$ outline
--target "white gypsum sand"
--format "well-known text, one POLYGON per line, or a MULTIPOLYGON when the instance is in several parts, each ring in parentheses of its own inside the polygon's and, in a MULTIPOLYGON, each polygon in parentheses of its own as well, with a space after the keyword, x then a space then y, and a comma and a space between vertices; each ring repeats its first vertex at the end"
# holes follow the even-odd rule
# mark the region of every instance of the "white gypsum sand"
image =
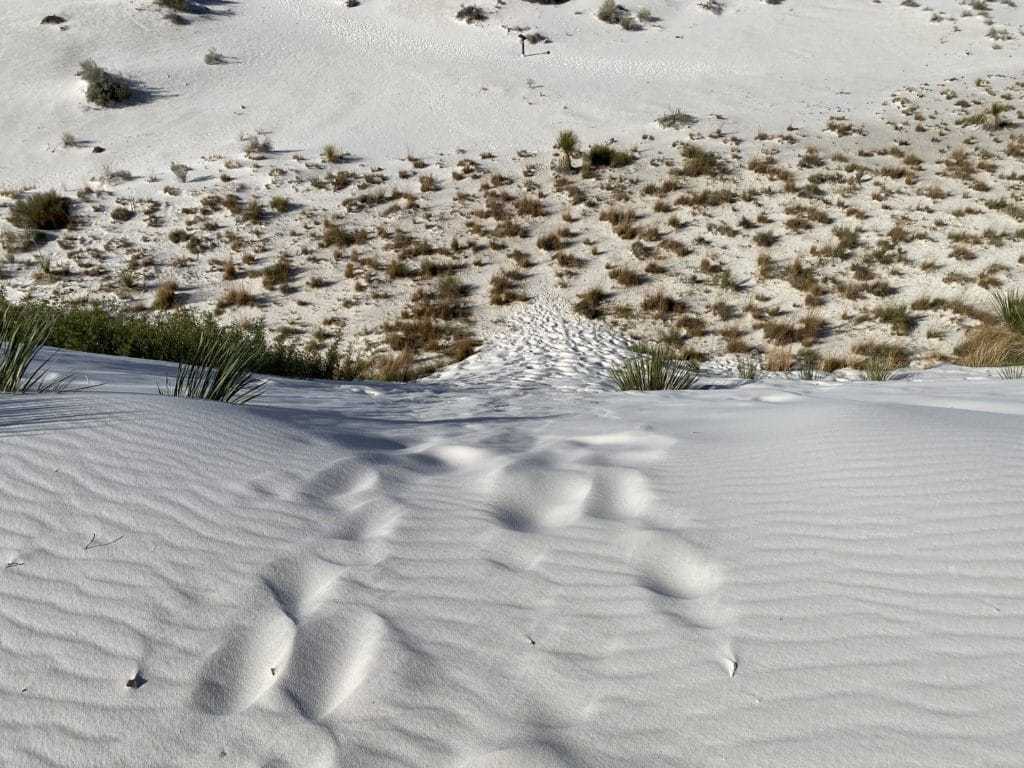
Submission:
POLYGON ((53 363, 104 387, 77 395, 1 397, 0 614, 0 763, 19 766, 250 765, 303 768, 337 766, 553 766, 718 764, 732 766, 1015 765, 1023 745, 1018 723, 1024 630, 1020 455, 1024 398, 1020 384, 945 366, 885 383, 824 384, 777 379, 739 387, 706 377, 708 389, 656 394, 610 392, 604 374, 566 371, 547 389, 528 369, 562 370, 580 349, 589 363, 614 366, 623 352, 596 328, 540 313, 441 380, 405 385, 350 385, 274 380, 259 404, 243 408, 158 396, 171 365, 64 352, 53 363), (521 373, 507 356, 533 330, 521 373))
POLYGON ((111 310, 159 321, 179 309, 213 313, 220 324, 264 324, 273 337, 313 354, 342 353, 335 377, 423 378, 410 384, 265 379, 262 397, 245 407, 161 396, 176 375, 173 363, 54 350, 46 382, 71 374, 71 392, 0 396, 0 765, 7 767, 466 768, 1017 766, 1024 749, 1020 720, 1024 650, 1024 399, 1021 336, 995 316, 992 292, 1020 289, 1024 267, 1024 13, 1009 0, 783 0, 625 1, 602 22, 596 0, 465 5, 458 0, 214 0, 81 0, 42 8, 37 0, 0 2, 0 303, 103 304, 111 310), (703 361, 697 388, 686 392, 617 392, 612 377, 640 341, 659 341, 675 355, 703 361), (110 109, 89 105, 78 67, 87 59, 132 80, 134 100, 110 109), (50 189, 70 211, 69 226, 41 234, 25 224, 24 207, 50 189), (579 141, 568 155, 553 144, 568 129, 579 141))

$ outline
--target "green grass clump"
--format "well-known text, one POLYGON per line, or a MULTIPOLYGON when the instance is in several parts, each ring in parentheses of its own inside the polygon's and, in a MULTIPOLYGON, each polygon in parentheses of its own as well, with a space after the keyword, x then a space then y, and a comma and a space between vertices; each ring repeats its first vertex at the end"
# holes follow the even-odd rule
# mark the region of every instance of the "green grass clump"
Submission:
POLYGON ((1005 292, 993 294, 993 303, 996 311, 1007 327, 1019 334, 1024 334, 1024 290, 1016 289, 1011 289, 1005 292))
POLYGON ((65 376, 45 383, 48 360, 36 361, 51 331, 51 326, 44 318, 40 318, 31 313, 17 313, 4 306, 0 311, 0 392, 13 393, 60 391, 68 380, 65 376))
POLYGON ((862 368, 866 379, 870 381, 886 381, 890 379, 894 371, 899 367, 897 359, 893 356, 887 356, 879 355, 866 358, 862 364, 862 368))
POLYGON ((30 195, 16 201, 11 208, 9 215, 9 220, 12 225, 21 229, 46 230, 57 230, 67 228, 71 221, 71 200, 52 191, 30 195))
POLYGON ((611 378, 621 391, 683 390, 691 388, 698 379, 698 368, 693 362, 681 360, 664 346, 638 347, 638 355, 628 361, 621 367, 612 372, 611 378))
POLYGON ((201 335, 198 342, 187 358, 179 363, 173 386, 161 389, 161 394, 190 399, 202 399, 241 405, 252 401, 260 395, 265 384, 256 380, 252 372, 252 367, 259 362, 259 350, 249 344, 241 343, 223 335, 201 335))

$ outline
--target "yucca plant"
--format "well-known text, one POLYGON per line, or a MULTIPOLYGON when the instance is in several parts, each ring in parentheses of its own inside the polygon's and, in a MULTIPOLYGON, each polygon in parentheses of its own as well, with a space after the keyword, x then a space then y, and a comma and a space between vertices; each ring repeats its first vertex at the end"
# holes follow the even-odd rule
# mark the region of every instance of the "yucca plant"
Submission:
POLYGON ((17 313, 8 305, 0 314, 0 392, 15 393, 60 391, 68 380, 67 376, 58 377, 45 382, 49 359, 36 361, 50 333, 53 324, 35 313, 17 313))
POLYGON ((756 381, 760 378, 761 372, 759 360, 753 355, 737 359, 737 374, 739 378, 748 381, 756 381))
POLYGON ((898 361, 891 355, 880 355, 868 357, 861 366, 868 381, 888 381, 891 377, 893 373, 898 367, 898 361))
POLYGON ((1024 379, 1024 366, 1011 366, 1009 367, 1005 367, 1000 370, 1000 378, 1007 380, 1019 380, 1024 379))
POLYGON ((1024 290, 1016 289, 1011 289, 1004 292, 993 293, 993 302, 997 313, 1008 327, 1019 334, 1024 334, 1024 290))
POLYGON ((259 362, 260 352, 257 347, 241 344, 222 336, 210 336, 204 334, 200 339, 195 351, 189 360, 179 362, 174 384, 160 389, 161 394, 177 397, 210 400, 234 404, 246 404, 261 395, 265 382, 257 381, 251 369, 259 362))
POLYGON ((698 367, 691 361, 684 361, 675 356, 667 347, 661 346, 643 347, 637 349, 637 356, 629 360, 621 367, 612 372, 611 378, 621 391, 682 390, 691 388, 698 379, 698 367))
POLYGON ((572 170, 572 157, 578 149, 579 140, 576 134, 570 130, 563 130, 557 135, 556 145, 562 154, 559 163, 559 169, 564 172, 568 172, 572 170))

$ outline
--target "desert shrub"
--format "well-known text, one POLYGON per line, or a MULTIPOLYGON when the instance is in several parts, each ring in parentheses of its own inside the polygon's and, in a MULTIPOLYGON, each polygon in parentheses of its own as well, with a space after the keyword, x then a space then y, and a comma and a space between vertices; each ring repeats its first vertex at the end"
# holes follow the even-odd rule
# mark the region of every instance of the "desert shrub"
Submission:
POLYGON ((128 102, 133 97, 133 90, 129 81, 122 76, 107 71, 98 66, 93 60, 85 60, 80 65, 79 76, 87 82, 86 100, 101 107, 109 107, 128 102))
POLYGON ((480 7, 476 5, 467 5, 461 7, 456 14, 457 19, 470 23, 486 21, 488 17, 487 13, 480 7))
POLYGON ((1024 292, 1016 288, 1003 292, 993 293, 992 306, 996 315, 989 317, 982 316, 983 324, 970 330, 955 351, 960 363, 970 366, 1000 367, 1024 365, 1024 292))
POLYGON ((997 367, 1019 365, 1024 365, 1024 336, 1001 324, 983 325, 970 330, 955 351, 960 364, 975 367, 997 367))
POLYGON ((170 169, 173 175, 182 183, 186 183, 188 174, 191 170, 191 168, 183 163, 171 162, 170 169))
POLYGON ((698 121, 695 117, 679 109, 676 109, 661 116, 657 119, 657 123, 663 128, 670 129, 679 129, 690 126, 698 121))
POLYGON ((176 362, 188 359, 204 336, 222 336, 234 343, 249 345, 258 352, 253 370, 260 373, 299 378, 335 378, 339 355, 335 347, 321 353, 301 349, 282 340, 270 343, 262 324, 219 326, 212 314, 198 314, 182 309, 157 315, 141 315, 113 305, 68 305, 33 302, 10 304, 0 297, 0 313, 10 312, 12 318, 31 317, 29 322, 49 328, 48 344, 65 349, 111 355, 176 362))
POLYGON ((727 166, 716 153, 704 149, 694 144, 686 144, 680 150, 684 160, 681 171, 683 175, 691 177, 710 176, 718 176, 727 172, 727 166))
POLYGON ((578 295, 577 300, 574 306, 575 311, 585 317, 592 319, 600 318, 604 313, 604 305, 611 296, 607 292, 599 288, 592 288, 578 295))
POLYGON ((873 359, 883 361, 893 369, 906 366, 910 362, 911 352, 906 346, 896 343, 866 341, 855 344, 852 349, 853 353, 869 360, 873 359))
POLYGON ((557 232, 549 232, 537 237, 537 246, 543 250, 550 251, 557 251, 563 247, 564 243, 557 232))
POLYGON ((606 23, 615 24, 619 23, 620 17, 620 10, 614 0, 603 0, 597 11, 597 15, 598 19, 606 23))
POLYGON ((291 274, 291 266, 287 257, 282 254, 274 263, 263 270, 262 277, 262 281, 265 288, 270 289, 281 286, 287 285, 291 274))
POLYGON ((891 326, 893 333, 900 335, 909 335, 917 323, 916 319, 910 312, 906 304, 893 303, 884 305, 876 308, 875 313, 876 319, 891 326))
POLYGON ((58 195, 54 190, 49 192, 33 194, 16 201, 9 211, 9 222, 16 227, 23 229, 50 230, 57 230, 66 228, 71 223, 71 199, 58 195))
POLYGON ((613 149, 610 145, 604 144, 595 144, 590 147, 588 151, 587 158, 588 164, 592 167, 623 167, 629 165, 633 162, 633 158, 632 154, 613 149))
POLYGON ((346 153, 335 145, 329 143, 322 148, 321 155, 322 158, 325 163, 334 164, 342 162, 346 157, 346 153))
POLYGON ((166 310, 170 309, 174 306, 178 287, 176 282, 172 281, 163 281, 158 287, 152 303, 151 308, 155 310, 166 310))
POLYGON ((637 349, 637 356, 629 360, 622 366, 612 372, 611 379, 621 391, 683 390, 691 388, 698 379, 698 368, 692 361, 682 360, 665 346, 647 346, 637 349))
POLYGON ((645 282, 646 278, 643 274, 628 266, 624 265, 616 265, 608 267, 608 275, 622 286, 636 286, 645 282))
POLYGON ((231 307, 246 306, 250 306, 256 303, 256 298, 247 288, 240 286, 232 286, 224 291, 219 298, 216 305, 218 310, 223 310, 231 307))
POLYGON ((655 314, 660 317, 666 317, 684 312, 686 308, 685 302, 672 296, 668 295, 663 290, 659 290, 643 298, 641 302, 641 309, 648 312, 655 314))

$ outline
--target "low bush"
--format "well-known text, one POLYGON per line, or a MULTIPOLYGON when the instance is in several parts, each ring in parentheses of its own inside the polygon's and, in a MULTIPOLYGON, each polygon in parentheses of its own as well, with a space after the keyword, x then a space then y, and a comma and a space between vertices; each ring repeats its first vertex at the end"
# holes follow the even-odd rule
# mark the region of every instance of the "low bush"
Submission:
POLYGON ((114 106, 128 102, 133 97, 133 90, 129 81, 122 76, 104 70, 91 60, 85 60, 80 65, 79 75, 87 84, 86 97, 87 101, 102 107, 114 106))
POLYGON ((52 191, 34 194, 16 201, 9 212, 9 222, 20 229, 57 230, 67 228, 71 221, 71 200, 52 191))

